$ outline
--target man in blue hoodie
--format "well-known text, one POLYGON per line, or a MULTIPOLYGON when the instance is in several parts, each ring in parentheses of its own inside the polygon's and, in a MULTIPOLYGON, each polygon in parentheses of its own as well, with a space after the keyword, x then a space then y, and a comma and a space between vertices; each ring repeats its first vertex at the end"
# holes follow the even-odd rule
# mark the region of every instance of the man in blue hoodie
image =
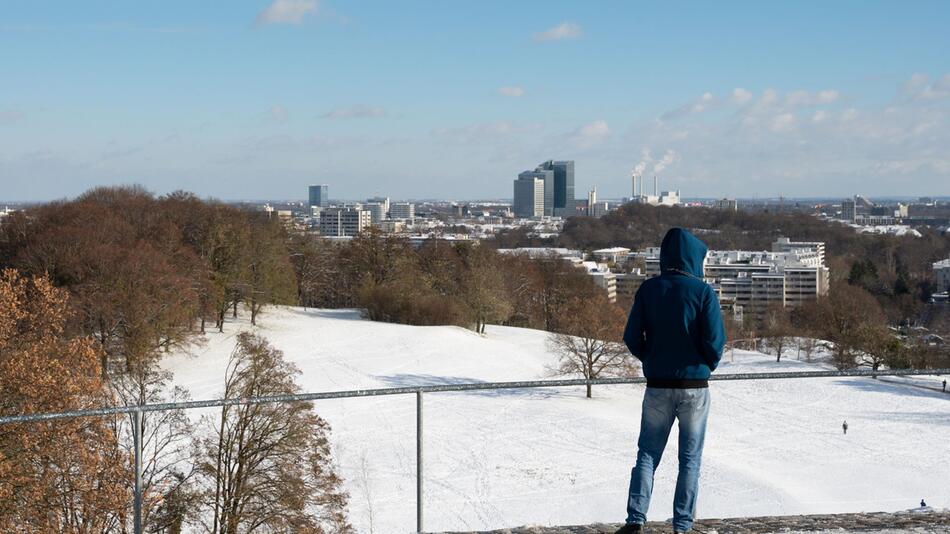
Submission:
POLYGON ((719 303, 715 291, 703 281, 706 245, 686 230, 674 228, 667 232, 661 244, 660 264, 661 274, 644 282, 636 294, 624 334, 624 340, 631 353, 640 360, 647 385, 643 401, 637 460, 631 474, 626 524, 616 534, 639 533, 645 521, 653 487, 654 473, 661 459, 674 420, 679 420, 679 468, 674 498, 674 532, 686 532, 692 527, 697 499, 699 472, 709 406, 708 378, 720 361, 725 339, 719 303))

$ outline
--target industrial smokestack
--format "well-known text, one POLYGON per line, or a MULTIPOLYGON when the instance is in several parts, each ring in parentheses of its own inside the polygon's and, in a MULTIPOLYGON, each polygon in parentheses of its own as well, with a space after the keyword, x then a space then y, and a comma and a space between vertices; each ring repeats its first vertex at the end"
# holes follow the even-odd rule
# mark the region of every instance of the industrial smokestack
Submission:
POLYGON ((654 196, 658 197, 658 180, 656 175, 654 175, 654 196))
POLYGON ((636 197, 637 193, 637 176, 634 172, 632 175, 632 197, 636 197))

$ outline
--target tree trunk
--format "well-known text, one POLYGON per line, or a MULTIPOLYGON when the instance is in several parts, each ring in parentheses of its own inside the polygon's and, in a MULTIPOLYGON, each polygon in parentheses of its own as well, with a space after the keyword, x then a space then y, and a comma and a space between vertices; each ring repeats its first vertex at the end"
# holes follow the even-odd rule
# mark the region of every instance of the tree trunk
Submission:
POLYGON ((206 325, 206 319, 204 315, 205 314, 202 314, 200 324, 200 331, 202 335, 206 333, 205 327, 206 325))
POLYGON ((237 318, 237 312, 238 302, 236 298, 233 303, 232 319, 233 318, 237 318))
MULTIPOLYGON (((595 378, 593 375, 593 364, 592 357, 588 354, 587 361, 586 379, 591 380, 595 378)), ((592 398, 592 388, 591 384, 586 384, 586 398, 592 398)))

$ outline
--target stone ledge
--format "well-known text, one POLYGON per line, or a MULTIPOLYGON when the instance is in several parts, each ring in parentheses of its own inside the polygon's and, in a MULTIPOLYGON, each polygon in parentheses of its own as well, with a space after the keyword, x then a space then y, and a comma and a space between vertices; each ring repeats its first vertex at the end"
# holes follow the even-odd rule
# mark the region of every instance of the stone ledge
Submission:
MULTIPOLYGON (((950 534, 950 511, 911 511, 894 513, 866 513, 759 517, 745 518, 705 519, 696 522, 692 532, 699 534, 738 534, 801 533, 826 531, 895 534, 905 532, 917 533, 950 534)), ((594 524, 588 525, 550 527, 530 526, 480 532, 468 531, 445 534, 612 534, 622 525, 618 524, 594 524)), ((672 532, 671 524, 662 522, 650 522, 645 526, 644 533, 668 534, 672 532)))

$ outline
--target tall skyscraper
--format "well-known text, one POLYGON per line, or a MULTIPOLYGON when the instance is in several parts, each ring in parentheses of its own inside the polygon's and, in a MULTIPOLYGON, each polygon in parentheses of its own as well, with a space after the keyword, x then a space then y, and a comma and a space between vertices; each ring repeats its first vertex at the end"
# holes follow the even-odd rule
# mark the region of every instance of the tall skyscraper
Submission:
POLYGON ((309 185, 309 206, 328 207, 328 185, 309 185))
POLYGON ((855 199, 846 199, 842 201, 842 219, 851 222, 855 222, 857 213, 856 204, 855 199))
POLYGON ((539 176, 538 173, 529 172, 525 172, 520 174, 518 179, 514 180, 513 186, 514 192, 513 210, 516 217, 527 218, 542 217, 545 213, 545 197, 546 193, 545 186, 544 175, 539 176))
POLYGON ((573 215, 575 204, 574 173, 574 160, 558 161, 549 160, 538 166, 538 169, 545 170, 550 170, 554 172, 553 191, 553 202, 551 215, 560 216, 569 216, 573 215))
POLYGON ((533 171, 525 171, 519 174, 519 179, 525 179, 536 178, 542 180, 543 184, 543 211, 542 215, 551 217, 554 213, 554 196, 555 192, 554 181, 554 169, 548 170, 540 166, 533 171))

